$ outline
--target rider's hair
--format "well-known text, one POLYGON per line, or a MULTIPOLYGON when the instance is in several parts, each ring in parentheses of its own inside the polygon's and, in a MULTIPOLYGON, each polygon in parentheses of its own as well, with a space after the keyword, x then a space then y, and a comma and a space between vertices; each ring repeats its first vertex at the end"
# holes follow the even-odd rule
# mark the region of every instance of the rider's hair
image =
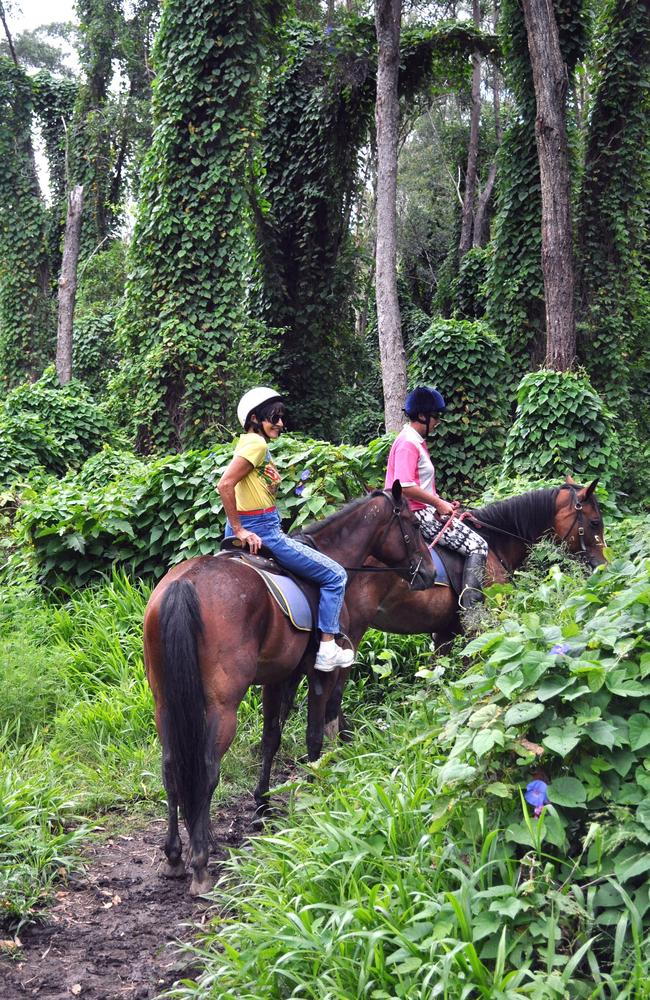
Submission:
POLYGON ((273 412, 284 412, 285 408, 283 401, 279 398, 275 398, 259 405, 247 416, 244 427, 245 432, 252 430, 257 433, 261 433, 261 425, 262 421, 268 419, 273 412))

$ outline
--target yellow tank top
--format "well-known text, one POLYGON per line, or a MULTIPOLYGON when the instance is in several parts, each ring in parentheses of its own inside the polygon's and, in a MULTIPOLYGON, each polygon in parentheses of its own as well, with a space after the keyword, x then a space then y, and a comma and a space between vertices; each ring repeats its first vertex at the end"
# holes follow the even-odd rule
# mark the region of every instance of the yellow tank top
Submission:
POLYGON ((280 481, 280 477, 275 466, 271 461, 267 443, 261 435, 254 433, 244 433, 239 437, 233 456, 246 458, 254 467, 235 487, 236 508, 241 514, 253 510, 262 510, 276 505, 275 492, 280 481))

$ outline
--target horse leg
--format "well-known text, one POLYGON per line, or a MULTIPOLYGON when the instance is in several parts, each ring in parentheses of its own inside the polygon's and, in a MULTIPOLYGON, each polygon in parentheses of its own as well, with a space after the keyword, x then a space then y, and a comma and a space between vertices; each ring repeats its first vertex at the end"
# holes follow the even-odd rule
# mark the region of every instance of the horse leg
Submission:
POLYGON ((259 779, 254 794, 258 815, 265 813, 269 807, 268 797, 272 764, 274 758, 280 744, 282 728, 281 721, 281 711, 283 703, 283 684, 266 684, 263 688, 263 724, 262 747, 262 764, 259 779))
POLYGON ((182 843, 179 832, 178 815, 178 798, 174 784, 173 771, 169 754, 165 750, 163 761, 163 781, 167 796, 168 818, 168 827, 167 836, 164 846, 164 851, 166 859, 159 868, 159 874, 168 878, 180 878, 185 876, 186 872, 185 866, 182 856, 182 843))
POLYGON ((342 710, 342 702, 343 692, 349 676, 349 671, 341 671, 326 705, 325 711, 324 732, 329 739, 337 736, 345 742, 349 742, 352 738, 352 733, 345 715, 342 710))
POLYGON ((314 676, 315 671, 312 670, 309 677, 307 744, 308 757, 309 761, 316 761, 321 753, 323 743, 326 707, 338 679, 337 674, 341 672, 336 670, 333 674, 314 676))
POLYGON ((219 780, 221 759, 229 747, 235 735, 237 718, 237 708, 243 696, 243 691, 235 701, 227 705, 213 706, 208 710, 206 721, 207 738, 205 745, 205 785, 202 805, 192 829, 190 837, 190 863, 193 873, 189 894, 196 896, 207 892, 211 887, 211 882, 208 876, 207 868, 211 838, 210 807, 213 794, 219 780))

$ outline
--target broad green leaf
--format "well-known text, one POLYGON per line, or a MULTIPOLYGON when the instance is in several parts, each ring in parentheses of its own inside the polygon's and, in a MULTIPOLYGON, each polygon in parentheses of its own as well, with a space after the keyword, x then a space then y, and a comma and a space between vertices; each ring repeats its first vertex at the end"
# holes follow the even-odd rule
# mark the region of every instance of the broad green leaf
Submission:
POLYGON ((568 725, 563 728, 555 727, 549 729, 542 742, 547 748, 563 757, 570 753, 578 744, 582 735, 574 725, 568 725))
POLYGON ((583 808, 586 801, 587 795, 584 785, 578 779, 568 776, 564 776, 553 780, 548 789, 548 797, 554 804, 566 807, 576 807, 583 808))
POLYGON ((518 725, 532 720, 538 717, 544 711, 545 706, 535 702, 521 702, 510 707, 504 717, 504 723, 506 727, 518 725))
POLYGON ((476 710, 469 718, 467 724, 469 728, 474 729, 480 728, 491 723, 499 713, 499 709, 496 704, 490 703, 476 710))
POLYGON ((615 743, 617 734, 615 729, 608 721, 602 720, 590 724, 585 727, 587 733, 592 741, 611 750, 615 743))
POLYGON ((644 714, 640 713, 636 713, 631 715, 628 721, 628 733, 629 743, 632 750, 638 750, 650 744, 650 718, 644 714))

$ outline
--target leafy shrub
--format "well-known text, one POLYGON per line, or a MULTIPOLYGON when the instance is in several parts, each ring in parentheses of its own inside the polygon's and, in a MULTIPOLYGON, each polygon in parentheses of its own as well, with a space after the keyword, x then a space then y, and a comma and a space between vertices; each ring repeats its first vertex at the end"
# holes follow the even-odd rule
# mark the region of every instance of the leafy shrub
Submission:
POLYGON ((486 248, 473 248, 464 255, 460 263, 458 274, 452 283, 452 294, 455 301, 454 314, 457 318, 470 320, 479 319, 485 315, 487 304, 487 294, 485 286, 487 280, 489 263, 494 249, 486 246, 486 248))
POLYGON ((499 339, 484 323, 459 320, 437 320, 415 340, 411 379, 412 384, 419 382, 436 386, 442 392, 447 404, 447 411, 435 433, 434 446, 438 485, 443 495, 474 493, 488 480, 489 467, 500 461, 505 438, 508 413, 505 385, 509 361, 499 339))
POLYGON ((69 468, 79 467, 88 456, 99 449, 103 443, 113 437, 112 429, 105 416, 82 384, 74 379, 64 387, 59 385, 53 369, 48 369, 38 382, 17 386, 7 396, 0 410, 0 483, 9 484, 39 466, 53 474, 62 474, 69 468))
MULTIPOLYGON (((215 485, 232 456, 232 444, 222 444, 208 451, 193 451, 144 463, 126 454, 107 450, 92 458, 84 469, 40 490, 25 489, 16 523, 32 544, 43 581, 52 584, 63 578, 76 586, 115 566, 129 566, 140 575, 159 577, 174 563, 191 556, 216 552, 225 529, 225 519, 215 485), (111 463, 115 462, 115 475, 111 474, 111 463)), ((328 516, 338 505, 364 492, 365 485, 381 485, 391 437, 383 437, 366 447, 338 446, 297 438, 283 438, 272 451, 283 480, 278 500, 286 524, 296 527, 313 518, 328 516)))
POLYGON ((611 422, 612 416, 585 374, 542 370, 525 375, 518 388, 516 418, 508 434, 503 465, 503 475, 529 475, 537 477, 556 477, 567 472, 583 479, 600 478, 607 487, 615 481, 619 471, 618 445, 617 436, 611 422))

